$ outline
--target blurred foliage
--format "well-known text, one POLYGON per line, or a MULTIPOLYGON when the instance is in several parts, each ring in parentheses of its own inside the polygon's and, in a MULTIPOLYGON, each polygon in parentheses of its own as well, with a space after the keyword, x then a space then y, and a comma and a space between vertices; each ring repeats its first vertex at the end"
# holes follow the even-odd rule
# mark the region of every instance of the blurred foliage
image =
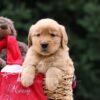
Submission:
POLYGON ((75 64, 77 80, 77 87, 74 94, 75 100, 100 100, 100 77, 99 79, 100 73, 100 67, 99 69, 100 61, 100 13, 100 1, 98 0, 50 0, 15 0, 17 1, 11 0, 3 0, 0 4, 0 16, 5 16, 12 19, 15 23, 16 30, 18 31, 18 39, 22 41, 27 42, 27 38, 28 32, 30 25, 35 23, 39 19, 48 17, 56 20, 61 24, 62 24, 67 27, 66 28, 69 38, 70 55, 71 55, 75 64))

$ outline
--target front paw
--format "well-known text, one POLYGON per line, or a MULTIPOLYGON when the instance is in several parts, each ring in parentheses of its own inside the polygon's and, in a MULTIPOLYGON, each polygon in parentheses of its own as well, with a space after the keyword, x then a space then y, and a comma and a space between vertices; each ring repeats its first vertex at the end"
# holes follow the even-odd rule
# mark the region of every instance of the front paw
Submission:
POLYGON ((33 84, 34 76, 29 74, 22 74, 21 78, 21 82, 23 86, 28 87, 32 85, 33 84))
POLYGON ((59 83, 58 79, 56 78, 46 78, 46 86, 48 90, 53 91, 58 87, 59 83))

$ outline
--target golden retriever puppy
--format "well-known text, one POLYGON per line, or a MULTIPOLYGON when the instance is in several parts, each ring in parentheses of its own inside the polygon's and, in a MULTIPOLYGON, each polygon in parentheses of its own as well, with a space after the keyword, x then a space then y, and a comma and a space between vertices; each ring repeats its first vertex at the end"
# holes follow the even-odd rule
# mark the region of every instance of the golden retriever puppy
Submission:
MULTIPOLYGON (((29 47, 28 52, 27 52, 25 60, 23 64, 23 69, 21 79, 21 83, 22 81, 23 86, 27 87, 33 84, 33 82, 36 72, 39 73, 39 72, 44 74, 45 76, 45 83, 48 90, 52 91, 56 90, 62 80, 63 75, 65 75, 65 73, 68 77, 66 78, 73 78, 74 72, 74 68, 73 63, 69 55, 69 48, 67 47, 68 39, 67 34, 65 30, 65 27, 61 25, 52 19, 47 18, 45 19, 40 20, 34 25, 32 25, 29 31, 28 41, 29 47)), ((61 99, 64 100, 73 100, 71 99, 61 99)), ((71 86, 70 87, 71 89, 71 86)))

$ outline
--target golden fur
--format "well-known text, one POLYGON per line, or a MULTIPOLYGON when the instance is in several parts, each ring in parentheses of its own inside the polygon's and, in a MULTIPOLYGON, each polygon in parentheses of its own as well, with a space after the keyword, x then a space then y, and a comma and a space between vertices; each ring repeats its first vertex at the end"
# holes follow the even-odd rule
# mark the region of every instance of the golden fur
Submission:
MULTIPOLYGON (((59 24, 55 21, 51 19, 47 18, 48 19, 43 19, 39 21, 34 25, 32 25, 29 31, 28 42, 29 48, 27 53, 26 56, 25 60, 23 64, 23 69, 21 79, 21 83, 22 81, 23 86, 27 87, 33 84, 33 80, 35 76, 36 72, 40 72, 44 74, 45 74, 45 83, 48 90, 52 91, 56 89, 61 81, 64 74, 65 73, 70 76, 71 74, 73 77, 74 73, 74 68, 73 63, 69 55, 69 50, 67 46, 68 40, 67 34, 65 30, 65 27, 59 24), (48 44, 48 47, 45 49, 41 47, 41 43, 42 44, 44 43, 48 44)), ((69 98, 68 100, 70 100, 69 98)))

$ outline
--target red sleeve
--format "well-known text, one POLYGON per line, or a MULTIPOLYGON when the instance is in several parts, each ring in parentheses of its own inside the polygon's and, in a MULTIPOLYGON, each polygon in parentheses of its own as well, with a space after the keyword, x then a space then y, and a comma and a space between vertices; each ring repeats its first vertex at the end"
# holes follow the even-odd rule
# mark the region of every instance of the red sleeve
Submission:
POLYGON ((4 40, 0 40, 0 51, 4 48, 8 47, 7 46, 7 43, 6 39, 2 39, 4 40))

